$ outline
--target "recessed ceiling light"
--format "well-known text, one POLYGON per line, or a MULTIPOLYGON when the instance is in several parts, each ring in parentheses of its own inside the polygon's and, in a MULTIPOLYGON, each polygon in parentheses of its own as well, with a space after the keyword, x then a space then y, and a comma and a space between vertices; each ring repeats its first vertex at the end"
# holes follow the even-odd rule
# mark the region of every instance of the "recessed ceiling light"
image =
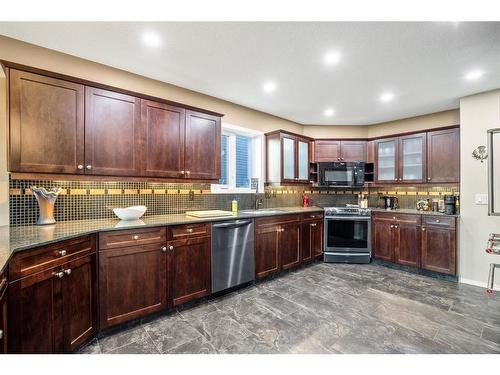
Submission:
POLYGON ((272 93, 276 90, 277 86, 275 82, 271 81, 267 81, 269 82, 265 82, 262 87, 264 91, 264 92, 268 93, 272 93))
POLYGON ((341 59, 341 55, 340 52, 336 51, 331 51, 327 53, 326 53, 324 57, 324 63, 327 65, 333 65, 337 64, 340 60, 341 59))
POLYGON ((393 100, 394 98, 394 94, 391 92, 385 92, 380 96, 380 100, 383 102, 389 102, 393 100))
POLYGON ((468 81, 473 81, 477 80, 483 76, 484 74, 483 70, 477 69, 476 70, 472 70, 468 72, 465 76, 465 79, 468 81))
POLYGON ((160 45, 161 41, 160 37, 156 34, 151 32, 145 32, 143 35, 143 41, 147 46, 152 47, 157 47, 160 45))
POLYGON ((335 114, 335 110, 332 108, 328 108, 324 110, 324 115, 327 117, 331 117, 335 114))

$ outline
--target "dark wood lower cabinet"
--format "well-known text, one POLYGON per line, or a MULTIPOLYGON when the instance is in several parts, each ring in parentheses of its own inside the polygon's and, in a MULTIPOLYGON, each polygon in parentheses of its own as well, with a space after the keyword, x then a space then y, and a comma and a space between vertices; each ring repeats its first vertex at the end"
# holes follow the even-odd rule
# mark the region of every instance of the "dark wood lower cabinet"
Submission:
POLYGON ((301 262, 306 263, 310 262, 315 259, 322 257, 323 253, 323 220, 316 220, 318 221, 306 222, 301 223, 301 262))
POLYGON ((420 226, 417 224, 399 221, 394 227, 394 261, 402 265, 418 267, 420 266, 420 226))
POLYGON ((455 275, 456 271, 456 231, 454 228, 450 228, 435 226, 422 227, 421 254, 422 258, 422 268, 432 271, 455 275))
POLYGON ((166 272, 167 256, 165 243, 152 243, 154 244, 132 246, 121 248, 100 251, 99 256, 100 324, 101 329, 107 327, 159 311, 167 307, 167 279, 166 272))
POLYGON ((392 219, 384 217, 373 216, 372 221, 372 256, 376 258, 391 262, 394 260, 394 250, 393 229, 394 223, 393 225, 392 219))
POLYGON ((211 249, 210 236, 169 241, 167 246, 169 250, 169 274, 170 274, 173 303, 174 306, 209 295, 211 291, 211 249))
POLYGON ((0 354, 8 353, 8 322, 7 318, 8 312, 8 308, 7 299, 8 301, 7 281, 6 277, 5 277, 0 274, 0 354))
POLYGON ((295 222, 297 223, 283 224, 279 236, 280 264, 282 270, 289 269, 298 266, 300 263, 300 222, 295 222))
POLYGON ((255 240, 255 275, 257 279, 265 277, 279 271, 279 233, 281 229, 279 225, 260 225, 258 220, 256 221, 255 240))

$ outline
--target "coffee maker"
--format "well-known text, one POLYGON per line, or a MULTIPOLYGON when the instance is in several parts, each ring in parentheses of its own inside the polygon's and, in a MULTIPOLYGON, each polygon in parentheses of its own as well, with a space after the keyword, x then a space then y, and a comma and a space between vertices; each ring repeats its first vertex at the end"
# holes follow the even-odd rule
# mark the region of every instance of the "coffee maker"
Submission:
POLYGON ((455 207, 456 209, 456 197, 452 195, 445 195, 444 198, 445 214, 450 215, 454 215, 456 212, 455 207))
POLYGON ((384 209, 385 209, 389 210, 398 208, 398 199, 397 197, 387 196, 383 196, 379 198, 382 199, 384 203, 384 209))

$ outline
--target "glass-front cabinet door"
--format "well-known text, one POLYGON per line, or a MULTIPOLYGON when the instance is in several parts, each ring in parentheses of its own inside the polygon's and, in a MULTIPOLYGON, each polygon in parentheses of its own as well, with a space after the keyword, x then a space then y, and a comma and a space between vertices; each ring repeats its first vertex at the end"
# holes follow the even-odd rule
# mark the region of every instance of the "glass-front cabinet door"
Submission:
POLYGON ((376 142, 377 174, 377 181, 382 182, 397 181, 397 148, 398 144, 397 142, 397 138, 391 138, 389 139, 381 139, 376 142))
POLYGON ((309 178, 309 142, 307 141, 297 140, 298 158, 298 180, 302 182, 308 182, 309 178))
POLYGON ((293 138, 283 137, 282 142, 283 151, 282 149, 283 161, 283 180, 290 181, 295 181, 295 167, 296 163, 295 152, 295 141, 293 138))
POLYGON ((425 182, 426 138, 426 133, 420 133, 406 136, 399 137, 399 148, 400 156, 399 161, 400 161, 398 181, 407 182, 425 182))

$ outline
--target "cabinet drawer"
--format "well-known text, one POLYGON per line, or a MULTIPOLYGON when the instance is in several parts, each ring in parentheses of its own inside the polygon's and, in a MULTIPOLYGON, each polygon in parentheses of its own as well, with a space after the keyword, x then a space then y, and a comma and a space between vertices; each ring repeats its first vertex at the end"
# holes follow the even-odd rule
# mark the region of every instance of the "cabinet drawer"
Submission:
POLYGON ((314 220, 323 219, 323 212, 314 212, 310 213, 304 214, 303 213, 302 218, 305 221, 314 220))
POLYGON ((431 225, 435 226, 444 227, 455 228, 456 224, 456 222, 455 217, 433 216, 424 216, 422 220, 423 220, 423 225, 431 225))
POLYGON ((387 220, 397 222, 420 225, 421 221, 421 215, 417 214, 406 214, 386 212, 372 212, 372 219, 387 220))
POLYGON ((298 215, 282 215, 278 216, 261 218, 256 219, 256 225, 257 227, 261 227, 277 225, 292 223, 295 223, 300 221, 300 216, 298 215))
POLYGON ((136 245, 140 245, 160 243, 165 243, 166 239, 166 229, 162 227, 139 229, 104 232, 99 235, 99 249, 102 250, 127 247, 136 245))
POLYGON ((173 226, 168 228, 168 239, 170 240, 186 238, 197 237, 210 236, 210 224, 206 223, 200 224, 193 224, 173 226))
POLYGON ((95 251, 95 236, 91 235, 60 242, 45 246, 19 252, 15 254, 9 265, 9 271, 10 279, 13 280, 23 277, 58 266, 73 259, 86 255, 95 251))

